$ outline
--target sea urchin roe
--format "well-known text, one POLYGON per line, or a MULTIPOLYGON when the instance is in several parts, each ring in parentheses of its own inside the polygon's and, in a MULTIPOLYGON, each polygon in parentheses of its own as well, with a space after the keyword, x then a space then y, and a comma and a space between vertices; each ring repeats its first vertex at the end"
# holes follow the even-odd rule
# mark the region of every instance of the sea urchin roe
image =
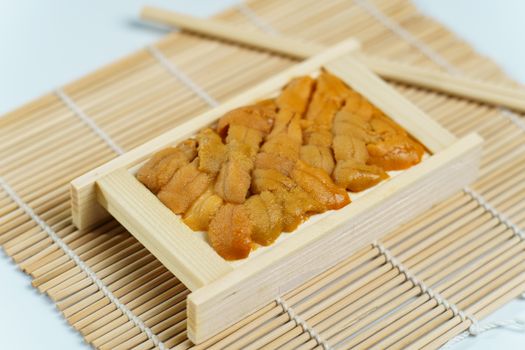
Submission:
POLYGON ((395 135, 386 137, 385 139, 377 143, 367 145, 367 149, 370 156, 368 160, 368 164, 376 165, 386 170, 401 170, 406 169, 420 162, 425 150, 421 145, 407 137, 395 135))
POLYGON ((252 173, 252 181, 251 188, 252 192, 256 194, 265 191, 289 190, 295 187, 296 183, 292 179, 285 175, 281 172, 275 169, 270 168, 266 169, 260 168, 256 168, 252 173))
POLYGON ((250 146, 236 141, 233 141, 228 144, 228 159, 222 166, 217 178, 215 185, 215 192, 227 202, 241 204, 245 201, 251 182, 251 177, 250 173, 253 167, 254 163, 250 146))
POLYGON ((220 135, 226 135, 229 126, 233 124, 241 125, 258 130, 264 133, 268 133, 271 129, 275 115, 275 111, 267 107, 256 105, 241 107, 233 110, 227 113, 218 120, 217 131, 220 135))
POLYGON ((283 110, 278 113, 275 121, 274 128, 271 133, 267 136, 266 140, 261 147, 261 151, 270 154, 287 159, 295 162, 299 157, 300 150, 302 142, 302 132, 300 122, 300 116, 296 113, 285 110, 283 110))
POLYGON ((367 165, 357 161, 349 159, 351 160, 343 160, 338 162, 334 170, 333 175, 336 184, 341 187, 353 192, 359 192, 367 189, 377 184, 383 180, 388 178, 388 174, 380 167, 372 165, 367 165))
POLYGON ((280 234, 283 228, 283 217, 281 204, 276 196, 271 192, 265 191, 259 194, 251 196, 244 204, 250 219, 253 224, 251 238, 255 243, 266 246, 274 242, 280 234))
POLYGON ((195 138, 156 153, 138 172, 137 178, 154 193, 194 231, 206 231, 209 243, 221 257, 227 260, 246 258, 255 245, 269 246, 284 232, 291 232, 312 215, 342 208, 351 202, 347 191, 358 192, 368 189, 387 179, 387 171, 405 169, 420 162, 425 149, 401 127, 337 77, 323 70, 315 80, 310 77, 297 77, 285 86, 278 97, 229 111, 220 118, 216 126, 201 130, 195 138))
POLYGON ((298 161, 292 173, 292 179, 304 190, 311 195, 313 199, 317 201, 329 209, 339 209, 350 203, 350 199, 347 192, 343 189, 335 185, 329 175, 321 169, 310 166, 302 161, 298 161))
POLYGON ((197 153, 196 144, 195 140, 187 140, 175 147, 170 147, 158 152, 138 171, 137 178, 154 193, 157 193, 162 187, 166 185, 176 171, 194 159, 197 153))
POLYGON ((352 94, 352 91, 342 82, 334 76, 323 70, 316 81, 316 87, 307 110, 306 119, 313 121, 318 125, 321 125, 330 128, 335 114, 342 106, 347 98, 352 94))
POLYGON ((293 112, 289 110, 280 110, 276 115, 273 128, 269 135, 267 137, 267 141, 279 136, 285 136, 295 143, 302 144, 302 139, 301 116, 297 113, 293 112))
POLYGON ((326 212, 326 207, 317 201, 308 193, 299 186, 295 186, 290 189, 279 189, 273 192, 281 204, 283 211, 282 224, 283 222, 283 231, 287 232, 291 232, 296 229, 298 225, 308 218, 312 214, 326 212))
POLYGON ((232 124, 228 131, 228 135, 226 141, 228 145, 233 141, 247 145, 249 149, 249 157, 252 158, 257 154, 260 144, 263 138, 263 134, 261 131, 254 129, 241 125, 236 124, 232 124))
POLYGON ((282 157, 278 155, 264 152, 261 152, 256 155, 255 162, 255 169, 274 169, 286 176, 290 176, 291 172, 295 166, 295 162, 287 158, 282 157))
POLYGON ((369 156, 367 148, 365 142, 358 138, 345 135, 336 135, 333 140, 333 149, 336 161, 353 159, 354 160, 364 163, 368 160, 369 156))
POLYGON ((335 165, 331 150, 329 147, 325 147, 313 145, 305 145, 301 147, 300 154, 300 159, 306 163, 314 167, 324 170, 326 174, 331 174, 333 170, 335 165))
POLYGON ((166 186, 165 185, 158 194, 158 198, 169 208, 176 214, 183 214, 193 203, 208 188, 212 181, 212 177, 206 173, 202 172, 198 170, 198 158, 186 165, 177 171, 166 186))
POLYGON ((304 76, 298 78, 292 79, 277 98, 276 100, 276 104, 279 110, 288 110, 302 116, 305 112, 307 108, 311 94, 314 88, 315 80, 308 76, 304 76))
POLYGON ((252 247, 252 242, 251 238, 252 232, 252 225, 246 209, 243 205, 236 205, 228 203, 220 207, 210 223, 209 226, 208 236, 210 243, 219 255, 228 260, 232 260, 244 258, 248 256, 252 247))
POLYGON ((184 215, 183 220, 193 231, 206 231, 212 218, 214 217, 218 209, 222 206, 223 202, 222 198, 215 194, 212 188, 210 187, 196 200, 184 215))
POLYGON ((313 145, 323 147, 330 147, 333 139, 333 135, 331 129, 320 126, 315 124, 310 124, 312 125, 307 125, 303 126, 303 137, 305 145, 313 145))
POLYGON ((227 160, 227 147, 223 143, 221 138, 213 129, 208 128, 201 131, 196 137, 198 142, 199 170, 211 174, 217 174, 221 168, 222 164, 227 160))

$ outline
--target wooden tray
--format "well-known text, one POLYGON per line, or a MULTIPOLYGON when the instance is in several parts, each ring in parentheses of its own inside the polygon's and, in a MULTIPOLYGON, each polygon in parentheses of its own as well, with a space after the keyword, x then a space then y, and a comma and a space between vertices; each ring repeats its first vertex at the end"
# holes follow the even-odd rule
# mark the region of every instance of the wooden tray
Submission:
POLYGON ((482 141, 478 135, 471 134, 459 140, 418 109, 352 57, 351 53, 356 47, 355 41, 347 41, 285 71, 229 101, 78 178, 71 183, 71 193, 74 223, 82 229, 94 226, 107 218, 106 209, 192 291, 187 300, 188 336, 194 343, 200 343, 282 294, 294 288, 327 269, 385 233, 416 216, 473 181, 477 174, 482 141), (420 164, 397 174, 388 180, 358 196, 352 196, 353 202, 345 208, 312 217, 293 234, 284 234, 273 246, 260 248, 243 261, 227 262, 214 252, 202 236, 193 232, 136 179, 133 173, 139 165, 153 153, 167 146, 175 144, 214 122, 227 111, 276 94, 290 79, 298 75, 315 74, 322 67, 336 75, 382 110, 426 146, 429 156, 420 164))

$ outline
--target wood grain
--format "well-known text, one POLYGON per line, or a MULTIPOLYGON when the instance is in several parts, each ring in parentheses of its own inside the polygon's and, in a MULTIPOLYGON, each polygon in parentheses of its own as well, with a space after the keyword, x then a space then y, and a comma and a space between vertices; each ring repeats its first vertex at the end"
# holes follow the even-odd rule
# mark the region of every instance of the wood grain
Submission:
POLYGON ((383 233, 409 220, 472 181, 477 174, 482 139, 474 133, 457 142, 455 137, 376 76, 352 56, 347 54, 349 49, 356 49, 351 40, 293 67, 214 109, 166 133, 73 182, 71 187, 77 187, 79 182, 96 184, 100 190, 97 200, 170 270, 194 292, 188 299, 188 337, 197 344, 203 342, 277 296, 294 288, 346 258, 356 250, 376 239, 383 233), (399 174, 374 188, 345 208, 328 214, 310 225, 299 228, 295 234, 239 262, 229 264, 221 258, 203 241, 199 241, 178 217, 172 213, 131 174, 130 170, 157 150, 196 134, 198 130, 214 122, 227 111, 276 94, 293 76, 317 73, 321 67, 338 76, 351 87, 363 95, 425 145, 433 155, 420 164, 399 174))
MULTIPOLYGON (((509 108, 521 112, 525 112, 525 90, 521 88, 511 88, 455 75, 441 71, 427 69, 401 63, 368 54, 358 54, 359 59, 371 70, 383 78, 399 82, 470 99, 476 101, 509 108)), ((226 23, 215 20, 205 20, 171 11, 149 6, 145 6, 141 12, 141 17, 146 20, 168 25, 192 32, 242 44, 288 56, 298 59, 305 59, 314 55, 323 50, 324 46, 315 43, 257 32, 245 33, 226 23)))
MULTIPOLYGON (((79 231, 71 222, 68 187, 72 179, 114 158, 115 154, 51 93, 46 95, 0 118, 0 140, 1 176, 23 199, 97 274, 123 303, 144 321, 167 347, 175 349, 280 348, 320 349, 319 345, 273 301, 199 346, 186 339, 186 298, 189 291, 133 237, 115 221, 108 221, 93 229, 79 231)), ((339 342, 340 347, 377 348, 415 344, 426 349, 436 349, 470 326, 413 286, 370 245, 281 297, 298 314, 330 345, 349 332, 360 334, 339 342)), ((512 231, 465 193, 458 192, 397 230, 386 234, 380 240, 412 272, 435 290, 448 289, 447 299, 481 320, 524 291, 523 273, 525 245, 512 231)), ((444 61, 463 77, 513 89, 519 87, 495 63, 477 53, 467 44, 438 23, 423 15, 408 0, 383 0, 365 1, 417 42, 417 47, 399 36, 355 2, 299 0, 253 0, 245 3, 261 20, 284 36, 328 47, 350 36, 358 39, 367 55, 427 70, 444 71, 444 61), (440 63, 433 60, 418 48, 425 47, 441 58, 440 63)), ((146 50, 140 51, 67 85, 64 91, 121 146, 129 150, 210 108, 161 66, 146 50)), ((0 191, 0 245, 8 247, 9 256, 58 307, 71 326, 98 348, 127 349, 152 349, 154 345, 147 335, 118 311, 115 307, 41 229, 12 200, 4 191, 0 191)), ((476 130, 485 140, 480 177, 471 187, 520 228, 525 229, 525 161, 523 129, 491 104, 478 104, 471 99, 405 84, 398 84, 391 80, 388 84, 458 137, 476 130)), ((284 56, 186 32, 168 34, 154 46, 217 100, 223 102, 268 77, 289 67, 294 62, 284 56)), ((247 32, 260 31, 259 25, 235 7, 215 18, 247 32)))
POLYGON ((126 169, 122 168, 109 173, 97 180, 98 194, 97 198, 104 208, 129 231, 179 279, 191 290, 196 290, 212 282, 232 270, 231 266, 224 261, 207 243, 203 241, 175 215, 164 205, 126 169))
POLYGON ((117 158, 79 177, 71 182, 70 190, 73 221, 76 226, 81 229, 92 227, 108 219, 107 213, 101 208, 96 199, 95 182, 102 176, 124 166, 130 168, 147 159, 150 155, 159 150, 194 135, 200 129, 209 125, 229 110, 252 103, 258 99, 265 98, 275 93, 293 77, 310 73, 335 58, 358 49, 353 39, 349 39, 321 53, 274 76, 217 107, 194 118, 190 121, 170 130, 117 158))
POLYGON ((309 227, 299 230, 293 237, 273 247, 266 253, 237 268, 226 276, 192 293, 188 298, 188 337, 197 344, 204 341, 222 330, 225 324, 230 325, 269 302, 275 298, 302 284, 310 278, 333 266, 352 253, 362 248, 381 236, 385 232, 390 231, 418 215, 473 181, 477 177, 482 140, 479 136, 472 134, 462 139, 420 164, 387 181, 346 207, 334 212, 309 227))

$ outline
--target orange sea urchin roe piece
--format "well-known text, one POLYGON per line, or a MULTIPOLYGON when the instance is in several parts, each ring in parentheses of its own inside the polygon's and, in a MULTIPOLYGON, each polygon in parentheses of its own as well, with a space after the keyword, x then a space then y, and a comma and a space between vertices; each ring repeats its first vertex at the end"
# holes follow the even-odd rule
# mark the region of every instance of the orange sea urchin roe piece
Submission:
POLYGON ((228 112, 218 120, 217 131, 220 135, 225 135, 230 125, 234 124, 241 125, 258 130, 264 133, 268 133, 272 126, 275 113, 272 109, 266 107, 255 105, 250 106, 241 107, 228 112))
POLYGON ((240 204, 244 203, 251 183, 251 177, 250 173, 254 164, 254 160, 252 159, 250 146, 246 144, 238 142, 234 140, 228 144, 228 159, 222 166, 217 178, 214 189, 217 194, 226 201, 228 202, 240 204))
POLYGON ((299 160, 296 165, 292 173, 292 179, 304 190, 312 196, 317 201, 325 206, 329 209, 339 209, 350 203, 350 199, 347 192, 343 189, 335 185, 329 175, 325 173, 322 169, 312 167, 299 160))
POLYGON ((277 170, 272 168, 265 169, 261 168, 257 168, 253 171, 252 178, 252 191, 257 194, 267 191, 275 195, 282 208, 282 219, 283 231, 290 232, 294 230, 299 224, 311 214, 324 212, 327 208, 322 204, 317 201, 289 177, 277 170))
POLYGON ((252 180, 251 189, 253 193, 260 193, 264 191, 275 191, 283 189, 285 190, 289 190, 296 186, 295 182, 287 176, 275 169, 268 169, 256 168, 252 173, 252 180))
POLYGON ((252 232, 252 224, 244 205, 236 205, 228 203, 219 208, 215 216, 211 221, 209 227, 208 236, 210 243, 217 253, 225 259, 228 260, 242 259, 248 256, 252 247, 252 242, 251 238, 252 232))
POLYGON ((353 159, 354 160, 364 163, 368 160, 369 156, 366 145, 363 141, 358 138, 353 137, 345 135, 338 135, 334 137, 333 144, 333 149, 336 161, 353 159))
POLYGON ((268 191, 265 191, 260 194, 251 196, 244 204, 251 221, 253 223, 252 240, 256 243, 266 246, 274 242, 280 234, 283 228, 283 217, 282 208, 277 197, 272 193, 268 191))
POLYGON ((305 145, 301 147, 300 154, 300 158, 306 163, 314 167, 324 170, 327 174, 331 174, 335 166, 333 157, 330 148, 313 145, 305 145))
POLYGON ((158 152, 147 162, 140 168, 137 174, 138 180, 154 193, 157 193, 162 187, 166 185, 176 171, 194 159, 197 153, 195 140, 186 140, 178 145, 177 147, 169 147, 158 152))
POLYGON ((362 96, 329 72, 322 70, 316 79, 306 76, 295 78, 286 85, 277 97, 229 111, 220 118, 216 126, 201 131, 194 140, 188 140, 176 147, 158 152, 136 175, 172 211, 183 216, 183 221, 194 231, 207 231, 210 244, 220 256, 228 260, 245 259, 256 244, 269 245, 277 239, 281 232, 291 232, 311 215, 346 206, 350 201, 347 190, 357 192, 365 190, 388 178, 387 170, 405 169, 420 162, 425 149, 402 128, 362 96))
POLYGON ((222 165, 227 160, 227 147, 223 143, 221 137, 216 132, 209 128, 207 128, 199 132, 197 136, 198 146, 199 166, 199 170, 214 175, 218 173, 222 165))
POLYGON ((241 143, 246 145, 249 149, 249 157, 252 158, 256 155, 263 137, 263 133, 261 131, 254 129, 241 125, 236 124, 232 124, 228 131, 228 135, 226 140, 228 144, 235 142, 241 143))
POLYGON ((277 115, 274 127, 271 133, 267 136, 267 140, 261 147, 261 151, 270 154, 293 161, 298 160, 302 141, 302 132, 300 122, 301 119, 299 114, 286 110, 282 110, 277 115))
POLYGON ((375 133, 380 136, 380 140, 368 144, 367 148, 370 158, 367 163, 379 166, 386 170, 401 170, 406 169, 420 162, 424 153, 423 146, 411 138, 404 129, 392 120, 386 117, 381 111, 375 113, 370 123, 375 133))
MULTIPOLYGON (((255 164, 255 169, 274 169, 287 176, 290 176, 291 172, 295 166, 295 162, 287 158, 274 154, 263 152, 261 152, 256 155, 255 164)), ((253 180, 253 174, 252 177, 253 180)))
POLYGON ((368 160, 368 164, 376 165, 381 167, 386 170, 401 170, 406 169, 420 162, 425 150, 421 145, 407 137, 406 137, 396 135, 387 137, 384 141, 367 145, 367 149, 370 156, 368 160))
POLYGON ((359 192, 369 188, 377 184, 390 176, 380 167, 372 165, 367 165, 357 161, 349 159, 351 160, 346 160, 338 161, 333 173, 333 176, 336 184, 353 192, 359 192))
POLYGON ((204 231, 208 230, 209 223, 223 203, 223 200, 213 192, 211 186, 207 191, 202 194, 192 205, 185 214, 183 220, 193 231, 204 231))
POLYGON ((196 159, 191 163, 186 165, 177 171, 170 181, 158 194, 158 198, 169 208, 176 214, 183 214, 193 203, 197 199, 204 193, 211 183, 212 179, 208 174, 198 170, 198 159, 196 159))
POLYGON ((283 226, 283 231, 287 232, 291 232, 296 229, 298 225, 304 221, 309 215, 326 211, 326 207, 321 203, 315 200, 312 196, 299 186, 296 186, 288 190, 282 189, 279 189, 273 192, 280 202, 283 209, 283 216, 282 220, 283 226))
POLYGON ((281 110, 288 110, 300 115, 304 114, 308 105, 310 95, 311 95, 315 82, 310 76, 302 76, 294 79, 289 82, 278 97, 277 96, 276 103, 277 107, 281 110))
MULTIPOLYGON (((181 155, 179 151, 174 147, 169 147, 158 152, 153 155, 139 170, 137 175, 138 180, 144 184, 148 189, 154 193, 156 193, 160 190, 160 186, 158 183, 158 171, 157 169, 160 162, 165 158, 172 155, 181 155)), ((181 160, 186 162, 183 165, 188 163, 184 157, 180 157, 181 160)))

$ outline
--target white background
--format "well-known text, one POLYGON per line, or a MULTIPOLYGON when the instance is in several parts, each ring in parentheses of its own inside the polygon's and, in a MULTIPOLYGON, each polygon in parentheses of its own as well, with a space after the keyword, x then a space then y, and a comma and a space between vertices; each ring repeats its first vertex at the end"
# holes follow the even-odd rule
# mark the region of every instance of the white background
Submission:
MULTIPOLYGON (((164 34, 162 30, 143 25, 137 20, 140 7, 146 2, 137 0, 0 0, 0 115, 59 86, 84 75, 97 68, 153 42, 164 34)), ((525 1, 515 0, 414 0, 420 9, 428 15, 436 18, 472 44, 482 53, 497 61, 514 78, 525 84, 525 1)), ((30 285, 30 279, 19 270, 1 250, 0 255, 0 349, 89 349, 79 334, 69 327, 49 299, 37 293, 30 285)), ((525 348, 525 333, 501 329, 489 332, 463 342, 453 349, 508 349, 525 348)), ((236 3, 235 0, 154 0, 147 3, 203 17, 236 3)), ((484 322, 518 317, 525 318, 525 301, 516 300, 497 312, 484 322)))

